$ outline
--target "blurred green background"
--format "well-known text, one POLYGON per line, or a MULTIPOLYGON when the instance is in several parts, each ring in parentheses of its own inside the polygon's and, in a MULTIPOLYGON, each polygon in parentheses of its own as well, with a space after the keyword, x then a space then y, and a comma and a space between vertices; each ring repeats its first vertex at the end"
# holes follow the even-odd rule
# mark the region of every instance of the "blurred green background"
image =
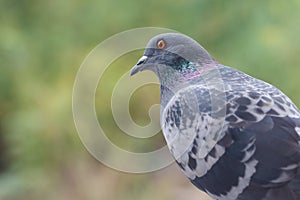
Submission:
MULTIPOLYGON (((214 0, 162 1, 138 1, 94 0, 82 1, 76 0, 28 1, 12 0, 0 0, 0 171, 0 199, 8 200, 31 199, 80 200, 84 199, 93 200, 142 200, 155 199, 159 200, 206 199, 201 193, 190 184, 175 165, 156 172, 138 175, 122 173, 105 167, 88 154, 79 139, 73 121, 71 108, 73 83, 78 69, 85 56, 100 42, 112 35, 125 30, 138 27, 153 26, 171 28, 190 36, 202 44, 219 62, 239 69, 273 84, 285 92, 296 104, 300 107, 300 66, 300 0, 280 1, 241 1, 237 0, 227 1, 214 0)), ((138 115, 141 111, 146 112, 150 104, 158 101, 158 87, 151 89, 145 87, 131 108, 132 112, 137 114, 141 123, 148 121, 147 114, 138 115)), ((114 68, 113 74, 120 76, 136 62, 142 52, 122 63, 122 69, 114 68)), ((105 120, 105 124, 112 132, 118 129, 111 120, 105 120)), ((103 109, 106 113, 100 113, 110 117, 110 109, 103 109)), ((117 78, 112 78, 107 84, 112 86, 117 78)), ((96 105, 101 110, 101 103, 96 105)))

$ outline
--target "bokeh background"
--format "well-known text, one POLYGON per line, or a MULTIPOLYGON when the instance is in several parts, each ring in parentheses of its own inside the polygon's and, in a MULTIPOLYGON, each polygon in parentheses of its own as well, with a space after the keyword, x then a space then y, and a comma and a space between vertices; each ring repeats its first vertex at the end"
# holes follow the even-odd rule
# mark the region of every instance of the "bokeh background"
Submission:
MULTIPOLYGON (((72 89, 77 70, 85 57, 97 44, 113 34, 132 28, 150 26, 171 28, 188 35, 200 42, 219 62, 239 69, 273 84, 285 92, 296 104, 300 107, 300 55, 300 0, 278 1, 241 1, 237 0, 227 1, 210 0, 146 1, 86 0, 88 1, 70 0, 34 1, 0 0, 0 181, 0 200, 36 200, 40 199, 51 200, 107 200, 155 200, 209 199, 189 183, 175 165, 156 172, 144 174, 129 174, 116 171, 101 164, 90 155, 79 140, 72 117, 72 89)), ((139 89, 130 105, 133 117, 139 124, 147 124, 149 120, 147 110, 151 104, 159 102, 159 91, 157 86, 151 85, 139 89)), ((120 131, 113 121, 110 110, 107 105, 96 99, 99 121, 110 131, 112 140, 125 146, 135 145, 135 141, 124 142, 120 131)), ((120 65, 109 70, 106 75, 107 88, 101 91, 109 98, 113 85, 124 72, 128 71, 141 55, 140 50, 121 62, 116 61, 115 65, 120 65)), ((164 144, 162 137, 158 135, 152 142, 140 146, 159 145, 164 144)))

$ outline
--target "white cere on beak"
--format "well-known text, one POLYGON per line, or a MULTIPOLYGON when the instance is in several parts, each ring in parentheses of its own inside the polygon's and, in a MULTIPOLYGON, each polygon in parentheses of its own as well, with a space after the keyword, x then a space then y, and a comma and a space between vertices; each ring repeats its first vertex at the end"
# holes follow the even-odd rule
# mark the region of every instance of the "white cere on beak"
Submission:
POLYGON ((142 56, 138 61, 136 65, 138 65, 143 64, 148 57, 146 56, 142 56))

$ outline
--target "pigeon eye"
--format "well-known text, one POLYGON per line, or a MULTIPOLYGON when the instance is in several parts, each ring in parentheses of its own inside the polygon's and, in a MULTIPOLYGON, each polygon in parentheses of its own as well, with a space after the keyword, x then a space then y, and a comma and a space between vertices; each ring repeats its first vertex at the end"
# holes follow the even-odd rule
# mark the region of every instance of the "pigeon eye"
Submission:
POLYGON ((159 40, 157 43, 157 48, 160 49, 164 49, 165 47, 165 41, 163 40, 159 40))

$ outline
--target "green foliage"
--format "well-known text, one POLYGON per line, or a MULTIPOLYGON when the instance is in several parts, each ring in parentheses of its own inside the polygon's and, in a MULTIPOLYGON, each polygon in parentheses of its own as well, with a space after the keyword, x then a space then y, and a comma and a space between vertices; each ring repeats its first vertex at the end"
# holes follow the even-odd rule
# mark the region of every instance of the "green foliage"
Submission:
MULTIPOLYGON (((71 98, 74 79, 79 66, 89 51, 100 42, 112 35, 131 28, 149 26, 172 28, 190 36, 198 41, 221 63, 238 68, 254 76, 272 83, 285 92, 300 107, 299 73, 300 53, 300 2, 296 0, 285 1, 219 1, 215 0, 161 1, 140 1, 92 0, 86 1, 72 0, 34 1, 1 0, 0 5, 0 136, 1 143, 0 154, 0 199, 146 199, 173 199, 174 187, 186 188, 190 187, 182 184, 171 174, 158 172, 144 175, 127 175, 110 170, 94 161, 84 149, 78 138, 73 121, 71 109, 71 98)), ((129 105, 137 123, 144 124, 150 122, 146 112, 151 105, 158 102, 158 87, 150 86, 137 91, 135 101, 129 105)), ((98 118, 106 129, 117 134, 108 137, 122 146, 134 144, 135 140, 128 141, 121 133, 113 121, 109 107, 109 97, 102 103, 97 103, 98 118)), ((119 77, 132 66, 140 56, 136 53, 128 59, 123 59, 122 67, 113 67, 104 78, 107 84, 101 95, 111 95, 111 90, 119 77)), ((162 136, 158 136, 149 143, 143 143, 139 149, 145 145, 163 146, 162 136)), ((171 168, 174 173, 180 174, 179 170, 171 168)), ((118 61, 112 65, 118 66, 118 61)))

